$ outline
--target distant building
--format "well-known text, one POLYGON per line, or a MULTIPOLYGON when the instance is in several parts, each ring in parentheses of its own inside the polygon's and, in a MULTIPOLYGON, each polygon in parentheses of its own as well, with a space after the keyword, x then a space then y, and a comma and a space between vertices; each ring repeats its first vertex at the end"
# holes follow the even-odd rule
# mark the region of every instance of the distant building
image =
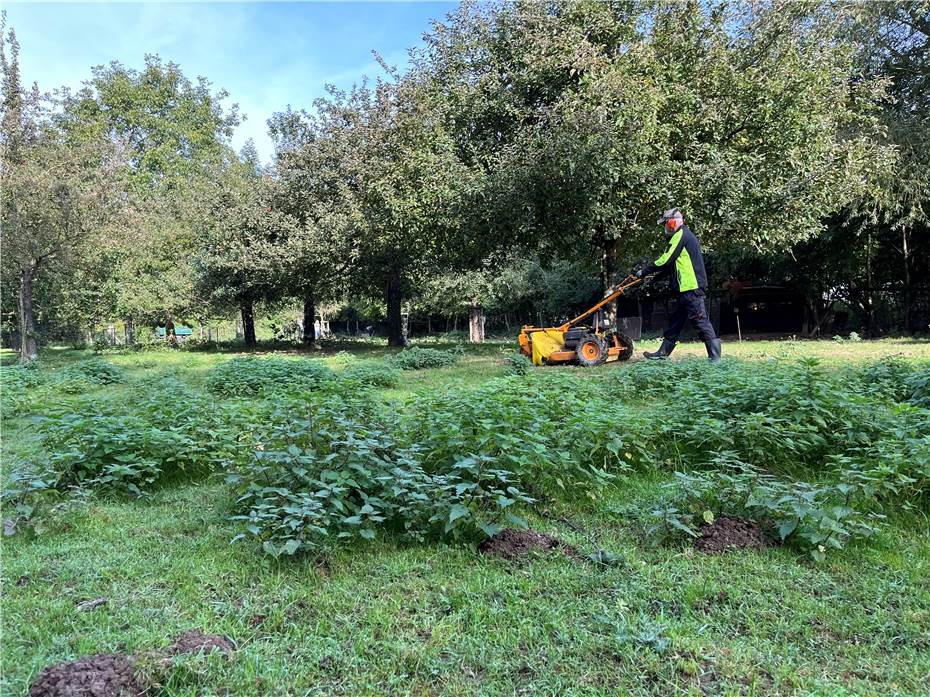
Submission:
MULTIPOLYGON (((187 340, 192 336, 193 332, 192 328, 181 326, 175 326, 175 334, 179 342, 183 342, 187 340)), ((156 336, 160 339, 166 339, 166 327, 158 327, 156 330, 156 336)))
POLYGON ((741 333, 754 333, 801 334, 804 328, 805 312, 805 296, 797 290, 780 286, 751 286, 733 282, 728 285, 727 292, 719 298, 719 333, 724 334, 737 334, 737 316, 741 333))
MULTIPOLYGON (((705 303, 712 322, 721 335, 736 335, 738 331, 744 334, 802 334, 806 315, 804 295, 797 290, 781 286, 753 286, 738 282, 726 283, 726 290, 709 290, 705 303)), ((636 295, 626 298, 621 298, 618 304, 621 325, 628 330, 637 331, 632 318, 640 318, 642 330, 651 332, 662 331, 666 327, 670 313, 674 310, 675 296, 666 293, 655 295, 636 295)), ((691 328, 686 328, 685 335, 691 336, 691 328)))

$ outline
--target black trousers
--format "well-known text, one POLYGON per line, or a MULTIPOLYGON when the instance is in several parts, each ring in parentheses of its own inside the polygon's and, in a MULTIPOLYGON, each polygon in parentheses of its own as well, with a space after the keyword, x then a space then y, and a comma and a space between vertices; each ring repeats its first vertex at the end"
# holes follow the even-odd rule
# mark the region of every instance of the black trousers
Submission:
POLYGON ((676 308, 670 318, 668 328, 664 334, 664 338, 672 342, 677 342, 678 338, 683 330, 687 321, 691 321, 695 327, 702 341, 708 341, 717 338, 715 331, 707 315, 704 301, 705 293, 699 289, 680 293, 677 300, 676 308))

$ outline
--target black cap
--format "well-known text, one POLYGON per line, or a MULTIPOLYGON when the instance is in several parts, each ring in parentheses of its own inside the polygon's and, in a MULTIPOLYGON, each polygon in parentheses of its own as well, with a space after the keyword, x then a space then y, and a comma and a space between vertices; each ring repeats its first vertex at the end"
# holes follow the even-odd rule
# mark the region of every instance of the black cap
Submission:
POLYGON ((657 219, 657 225, 664 225, 666 221, 675 218, 684 218, 680 210, 676 208, 674 208, 666 211, 658 221, 657 219))

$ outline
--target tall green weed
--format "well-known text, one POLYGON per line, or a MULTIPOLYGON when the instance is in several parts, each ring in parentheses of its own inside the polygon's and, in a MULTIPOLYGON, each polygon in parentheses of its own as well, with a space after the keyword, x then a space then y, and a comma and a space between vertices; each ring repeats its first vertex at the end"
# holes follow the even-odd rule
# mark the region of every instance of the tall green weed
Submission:
POLYGON ((402 370, 416 370, 445 367, 456 363, 461 352, 419 347, 413 347, 402 350, 386 360, 389 366, 402 370))
POLYGON ((249 535, 261 540, 264 550, 273 556, 289 555, 343 539, 370 540, 385 534, 414 539, 470 539, 495 533, 501 520, 519 524, 521 520, 509 512, 512 505, 533 502, 517 485, 513 474, 481 457, 464 458, 441 470, 423 467, 420 447, 405 444, 396 437, 392 415, 364 398, 329 395, 324 399, 310 399, 299 413, 289 407, 273 414, 266 432, 254 443, 252 460, 236 468, 227 478, 237 492, 236 519, 244 524, 246 531, 237 537, 249 535))
POLYGON ((742 461, 731 453, 717 453, 706 472, 676 472, 674 481, 665 487, 669 494, 653 512, 655 522, 649 531, 658 538, 683 532, 693 537, 697 536, 696 527, 702 522, 711 522, 720 514, 739 515, 759 520, 773 537, 797 546, 819 561, 823 560, 828 550, 842 549, 850 540, 868 537, 876 533, 884 516, 872 510, 869 495, 857 486, 843 481, 819 484, 780 478, 742 461))
POLYGON ((234 358, 213 368, 206 377, 206 385, 211 392, 224 396, 251 396, 291 390, 298 391, 312 390, 335 378, 333 371, 320 362, 306 359, 294 360, 248 356, 234 358))

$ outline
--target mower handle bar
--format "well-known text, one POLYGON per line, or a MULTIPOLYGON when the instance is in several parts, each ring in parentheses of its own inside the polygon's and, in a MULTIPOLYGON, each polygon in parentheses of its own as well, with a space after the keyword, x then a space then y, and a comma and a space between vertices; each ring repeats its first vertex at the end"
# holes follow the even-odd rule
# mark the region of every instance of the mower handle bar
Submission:
POLYGON ((601 301, 585 312, 559 327, 560 331, 565 331, 574 325, 580 322, 596 312, 631 288, 646 281, 646 280, 652 276, 640 277, 630 274, 611 289, 608 293, 601 301))

